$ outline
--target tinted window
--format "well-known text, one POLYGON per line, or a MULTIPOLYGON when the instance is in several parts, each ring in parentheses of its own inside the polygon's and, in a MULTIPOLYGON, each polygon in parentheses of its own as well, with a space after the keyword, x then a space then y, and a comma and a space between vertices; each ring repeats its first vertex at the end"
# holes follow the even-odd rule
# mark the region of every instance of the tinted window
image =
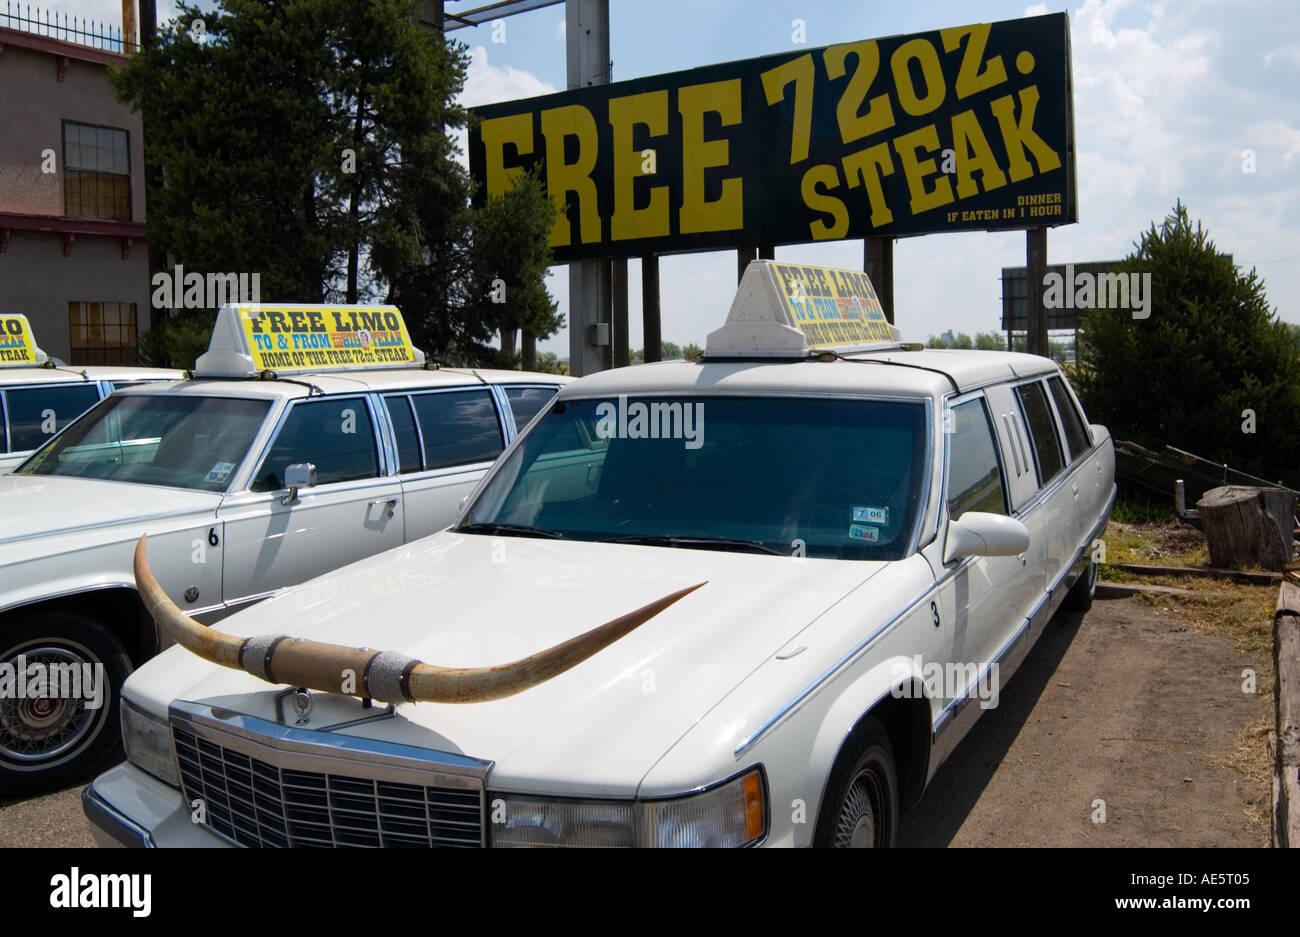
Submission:
POLYGON ((22 389, 6 391, 9 414, 11 447, 12 451, 22 451, 35 449, 42 445, 57 431, 97 402, 100 396, 96 384, 82 384, 72 386, 22 389))
POLYGON ((922 496, 921 482, 926 466, 926 409, 918 403, 800 398, 707 396, 568 400, 550 407, 496 472, 471 507, 462 525, 523 525, 559 533, 570 539, 628 542, 676 548, 713 549, 851 559, 896 559, 905 556, 922 496), (584 438, 601 441, 600 448, 581 445, 584 438))
POLYGON ((0 394, 0 451, 10 451, 6 445, 5 425, 5 412, 3 394, 0 394))
POLYGON ((420 445, 409 398, 403 396, 384 398, 395 431, 399 462, 399 472, 403 473, 421 471, 420 445))
POLYGON ((110 396, 24 464, 18 474, 67 476, 224 492, 265 419, 270 404, 266 401, 175 395, 146 395, 110 396))
POLYGON ((499 421, 489 391, 479 390, 421 395, 413 398, 425 451, 425 468, 430 469, 491 460, 501 453, 503 445, 499 421))
POLYGON ((292 407, 251 487, 256 492, 282 489, 285 469, 295 463, 314 463, 317 471, 317 484, 321 485, 377 476, 378 460, 371 420, 364 400, 356 398, 297 403, 292 407))
POLYGON ((1060 444, 1054 420, 1041 383, 1031 383, 1016 389, 1028 426, 1031 444, 1038 469, 1040 485, 1044 484, 1056 475, 1063 467, 1060 444))
POLYGON ((1091 443, 1080 414, 1065 386, 1062 377, 1052 377, 1048 383, 1068 441, 1072 459, 1077 457, 1090 447, 1091 443))
POLYGON ((550 400, 558 390, 558 387, 535 388, 523 388, 505 387, 505 392, 515 419, 517 429, 522 430, 531 420, 550 400))
POLYGON ((994 437, 982 399, 975 399, 955 406, 952 411, 947 502, 950 518, 955 519, 970 510, 1000 514, 1006 513, 1001 469, 996 453, 994 437))

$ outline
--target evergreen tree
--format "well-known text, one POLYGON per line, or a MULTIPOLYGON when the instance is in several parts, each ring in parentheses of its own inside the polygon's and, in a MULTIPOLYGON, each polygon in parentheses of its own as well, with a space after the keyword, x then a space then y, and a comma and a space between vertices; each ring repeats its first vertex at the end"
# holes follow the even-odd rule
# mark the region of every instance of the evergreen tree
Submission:
POLYGON ((1215 246, 1199 221, 1194 226, 1180 200, 1158 227, 1153 223, 1115 272, 1151 275, 1149 317, 1135 320, 1130 309, 1094 308, 1087 312, 1082 325, 1080 367, 1074 379, 1091 419, 1106 424, 1114 436, 1157 449, 1169 444, 1265 477, 1297 480, 1295 419, 1300 410, 1300 359, 1289 327, 1277 319, 1266 298, 1264 284, 1254 270, 1242 274, 1215 246))

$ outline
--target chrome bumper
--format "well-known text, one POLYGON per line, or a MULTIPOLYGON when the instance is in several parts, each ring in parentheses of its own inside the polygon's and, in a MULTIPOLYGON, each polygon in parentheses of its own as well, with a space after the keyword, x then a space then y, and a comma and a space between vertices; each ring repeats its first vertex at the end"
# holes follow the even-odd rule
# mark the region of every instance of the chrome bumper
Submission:
POLYGON ((93 783, 83 791, 82 798, 83 811, 91 825, 96 844, 101 847, 154 847, 155 843, 150 832, 137 824, 117 810, 96 792, 93 783))

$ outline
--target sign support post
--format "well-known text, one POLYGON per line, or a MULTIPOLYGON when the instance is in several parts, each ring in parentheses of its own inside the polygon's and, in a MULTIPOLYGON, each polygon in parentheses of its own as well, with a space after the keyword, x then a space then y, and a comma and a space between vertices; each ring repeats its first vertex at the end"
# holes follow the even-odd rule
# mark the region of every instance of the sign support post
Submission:
MULTIPOLYGON (((580 376, 609 368, 612 363, 611 350, 619 339, 612 334, 611 295, 611 264, 608 257, 572 261, 569 265, 569 305, 570 374, 580 376)), ((608 0, 566 0, 567 83, 570 90, 608 83, 610 70, 608 0)))
POLYGON ((641 259, 643 321, 644 359, 646 363, 662 360, 662 336, 660 312, 659 271, 659 258, 657 254, 644 254, 641 259))
POLYGON ((1026 229, 1027 297, 1028 323, 1027 328, 1027 352, 1048 358, 1049 350, 1046 308, 1044 304, 1044 281, 1047 265, 1047 227, 1040 226, 1026 229))
POLYGON ((893 239, 888 237, 869 237, 864 240, 864 270, 875 289, 886 318, 891 325, 895 323, 893 296, 893 239))

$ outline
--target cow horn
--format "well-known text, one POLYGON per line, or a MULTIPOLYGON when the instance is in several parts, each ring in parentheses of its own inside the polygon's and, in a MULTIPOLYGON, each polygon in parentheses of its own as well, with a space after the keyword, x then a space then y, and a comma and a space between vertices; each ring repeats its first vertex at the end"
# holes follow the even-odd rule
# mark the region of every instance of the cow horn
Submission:
POLYGON ((380 652, 273 635, 238 638, 204 626, 180 610, 165 593, 150 570, 146 557, 147 536, 141 535, 134 552, 134 572, 138 591, 155 623, 175 641, 202 658, 229 668, 243 670, 268 682, 376 699, 386 702, 419 701, 454 703, 483 702, 512 696, 568 670, 607 647, 705 583, 684 588, 553 647, 506 665, 475 668, 447 668, 429 665, 396 652, 380 652))

